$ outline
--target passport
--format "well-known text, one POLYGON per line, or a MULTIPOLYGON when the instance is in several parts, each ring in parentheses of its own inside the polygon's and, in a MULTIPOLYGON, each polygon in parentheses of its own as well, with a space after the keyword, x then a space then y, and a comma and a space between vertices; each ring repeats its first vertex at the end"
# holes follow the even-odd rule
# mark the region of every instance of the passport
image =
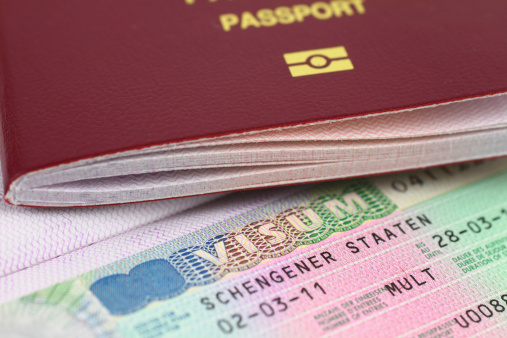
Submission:
POLYGON ((203 0, 116 0, 94 1, 68 0, 4 0, 0 2, 0 83, 1 157, 6 202, 17 205, 55 207, 109 205, 328 180, 406 170, 506 155, 507 92, 507 3, 494 0, 418 0, 414 1, 334 0, 327 1, 293 0, 276 3, 266 0, 207 1, 203 0))

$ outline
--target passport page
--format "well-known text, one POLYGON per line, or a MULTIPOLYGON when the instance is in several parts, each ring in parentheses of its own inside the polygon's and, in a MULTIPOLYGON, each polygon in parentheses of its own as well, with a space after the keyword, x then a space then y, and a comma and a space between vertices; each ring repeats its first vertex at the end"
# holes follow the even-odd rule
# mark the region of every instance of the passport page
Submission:
MULTIPOLYGON (((75 277, 0 305, 0 332, 17 335, 36 331, 41 336, 92 336, 158 337, 171 336, 191 337, 262 336, 410 336, 421 337, 486 335, 499 337, 506 330, 507 296, 507 173, 504 159, 483 163, 465 164, 373 178, 317 184, 207 225, 203 214, 200 228, 159 243, 154 237, 165 237, 161 228, 150 240, 148 233, 132 235, 131 244, 131 254, 113 263, 96 267, 75 277)), ((28 270, 11 275, 11 281, 31 276, 28 270)), ((7 278, 0 280, 1 293, 9 292, 7 278)), ((59 269, 57 265, 46 265, 46 273, 54 275, 59 269)), ((104 241, 102 255, 106 257, 113 248, 104 241)), ((179 226, 173 217, 165 221, 172 227, 179 226)))

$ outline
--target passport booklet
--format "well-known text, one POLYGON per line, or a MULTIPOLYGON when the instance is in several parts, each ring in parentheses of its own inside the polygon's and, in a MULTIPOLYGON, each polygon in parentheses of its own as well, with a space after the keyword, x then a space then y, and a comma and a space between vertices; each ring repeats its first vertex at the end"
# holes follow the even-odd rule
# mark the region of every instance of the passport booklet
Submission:
POLYGON ((289 0, 283 1, 253 0, 152 0, 146 1, 122 0, 87 1, 75 0, 1 0, 0 5, 0 82, 1 158, 6 202, 17 205, 51 207, 88 206, 137 202, 378 174, 507 155, 507 58, 507 2, 492 0, 416 0, 412 1, 374 0, 289 0))

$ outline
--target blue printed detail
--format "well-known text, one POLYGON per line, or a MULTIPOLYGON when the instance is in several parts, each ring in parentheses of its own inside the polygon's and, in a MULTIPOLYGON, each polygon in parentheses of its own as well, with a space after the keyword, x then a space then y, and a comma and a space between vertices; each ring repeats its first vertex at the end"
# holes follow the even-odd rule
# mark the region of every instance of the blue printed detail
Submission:
POLYGON ((106 277, 99 280, 91 285, 90 289, 109 311, 112 315, 124 315, 133 312, 142 308, 151 302, 171 298, 180 294, 186 290, 184 278, 180 274, 168 261, 161 259, 156 259, 141 264, 133 268, 128 275, 124 274, 118 274, 106 277))
POLYGON ((182 249, 170 255, 168 260, 181 274, 189 286, 200 286, 212 283, 220 279, 222 274, 220 273, 221 267, 209 261, 194 254, 194 252, 201 250, 215 257, 219 256, 215 249, 215 245, 220 242, 225 242, 227 235, 219 235, 209 240, 202 246, 196 246, 182 249))

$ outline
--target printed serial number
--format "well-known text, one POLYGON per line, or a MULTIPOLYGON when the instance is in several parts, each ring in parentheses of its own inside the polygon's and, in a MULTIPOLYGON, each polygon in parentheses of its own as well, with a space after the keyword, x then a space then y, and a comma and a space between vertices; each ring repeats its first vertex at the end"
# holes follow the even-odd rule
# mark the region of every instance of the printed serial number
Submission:
POLYGON ((454 318, 457 324, 463 328, 468 328, 473 323, 477 324, 481 322, 485 318, 490 318, 497 314, 503 313, 506 309, 507 301, 507 293, 500 296, 501 302, 497 299, 492 299, 486 304, 480 304, 476 307, 466 310, 464 314, 454 318))

